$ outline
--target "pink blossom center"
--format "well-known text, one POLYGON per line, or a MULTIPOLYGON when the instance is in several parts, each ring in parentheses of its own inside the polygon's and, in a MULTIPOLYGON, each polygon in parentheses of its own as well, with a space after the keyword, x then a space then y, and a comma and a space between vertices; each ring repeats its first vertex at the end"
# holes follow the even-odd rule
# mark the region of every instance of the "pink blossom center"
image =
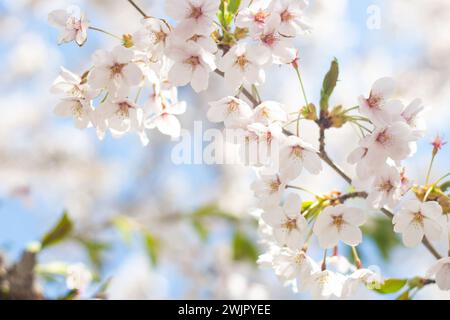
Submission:
POLYGON ((297 222, 295 218, 288 218, 284 224, 281 226, 289 231, 289 232, 297 228, 297 222))
POLYGON ((237 65, 239 66, 241 70, 245 70, 246 67, 249 62, 245 55, 241 55, 236 58, 235 65, 237 65))
POLYGON ((382 97, 374 94, 371 91, 369 98, 366 100, 368 105, 370 108, 374 108, 376 109, 380 107, 380 104, 382 100, 382 97))
POLYGON ((189 18, 193 18, 197 20, 198 19, 203 15, 202 7, 191 6, 191 11, 189 17, 189 18))
POLYGON ((276 43, 277 39, 277 38, 274 33, 271 33, 264 35, 261 37, 261 41, 269 46, 273 46, 276 43))
POLYGON ((264 10, 259 10, 254 16, 254 21, 259 24, 263 24, 264 23, 266 18, 269 14, 263 11, 264 10))
POLYGON ((185 60, 187 61, 184 61, 188 64, 189 64, 194 67, 200 64, 200 58, 197 56, 192 56, 185 60))
POLYGON ((121 74, 123 69, 125 65, 125 64, 114 63, 111 67, 110 69, 112 74, 114 75, 121 74))
POLYGON ((341 229, 345 222, 342 215, 343 214, 335 216, 332 217, 333 221, 334 222, 332 222, 335 227, 339 230, 341 229))
POLYGON ((390 139, 390 138, 389 134, 385 131, 381 131, 377 136, 376 139, 377 142, 383 145, 387 143, 390 139))
POLYGON ((283 11, 280 16, 281 17, 281 21, 284 22, 288 22, 294 18, 292 14, 291 14, 287 9, 283 11))

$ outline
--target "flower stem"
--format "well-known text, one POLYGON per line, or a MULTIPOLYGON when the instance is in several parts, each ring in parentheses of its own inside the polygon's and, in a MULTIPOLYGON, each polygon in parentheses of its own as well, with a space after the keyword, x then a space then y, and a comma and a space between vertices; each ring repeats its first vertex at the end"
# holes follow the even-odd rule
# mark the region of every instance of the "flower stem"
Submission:
POLYGON ((109 32, 99 28, 95 27, 89 26, 89 29, 103 33, 115 38, 121 41, 122 41, 122 38, 109 32))
POLYGON ((327 249, 324 250, 324 254, 323 261, 321 266, 321 270, 324 271, 326 270, 326 263, 327 253, 327 249))
MULTIPOLYGON (((294 67, 294 69, 296 72, 300 85, 303 96, 306 104, 306 108, 309 108, 309 104, 306 93, 301 74, 298 67, 294 67)), ((302 110, 301 107, 298 113, 297 121, 296 132, 297 136, 299 136, 300 132, 300 126, 301 110, 302 110)))
POLYGON ((435 157, 435 155, 433 152, 432 156, 428 169, 427 173, 426 180, 425 184, 428 184, 430 177, 431 172, 435 157))
POLYGON ((362 263, 357 252, 356 246, 351 246, 352 250, 352 252, 355 262, 355 266, 356 264, 357 269, 361 269, 362 265, 362 263))

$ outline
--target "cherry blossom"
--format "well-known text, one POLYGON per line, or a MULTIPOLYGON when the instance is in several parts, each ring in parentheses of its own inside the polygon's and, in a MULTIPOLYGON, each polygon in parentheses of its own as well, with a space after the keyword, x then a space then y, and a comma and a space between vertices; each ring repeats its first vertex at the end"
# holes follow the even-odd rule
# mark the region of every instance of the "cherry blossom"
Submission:
POLYGON ((299 196, 291 193, 287 198, 283 207, 284 208, 276 207, 268 209, 262 215, 262 217, 273 229, 274 236, 277 242, 282 246, 286 245, 290 248, 294 250, 300 249, 304 242, 305 232, 307 228, 307 224, 306 220, 302 215, 300 211, 301 207, 301 200, 299 196))
POLYGON ((187 36, 191 36, 195 34, 210 34, 213 30, 213 21, 217 11, 219 4, 216 0, 168 0, 166 3, 166 12, 173 18, 179 22, 176 28, 177 32, 183 33, 187 36))
POLYGON ((348 207, 342 204, 334 206, 331 206, 324 209, 317 218, 313 228, 314 234, 318 237, 319 243, 322 248, 331 248, 337 245, 340 240, 351 246, 355 246, 362 242, 362 233, 359 227, 366 222, 366 217, 361 209, 348 207))
POLYGON ((299 34, 309 31, 311 27, 306 20, 304 15, 304 11, 308 5, 308 1, 302 0, 275 0, 272 1, 268 11, 272 12, 269 19, 276 19, 279 24, 278 31, 281 35, 290 37, 294 37, 299 34))
POLYGON ((75 127, 79 129, 85 129, 91 125, 91 117, 94 110, 91 101, 98 93, 95 91, 90 89, 89 85, 80 77, 65 68, 61 67, 61 71, 59 76, 54 82, 51 89, 52 93, 64 95, 62 101, 57 104, 54 111, 56 115, 63 117, 73 117, 75 123, 75 127))
POLYGON ((318 271, 312 274, 308 281, 307 285, 309 290, 311 294, 314 299, 322 299, 337 298, 341 297, 343 285, 345 278, 344 276, 338 273, 333 272, 329 270, 324 270, 322 271, 318 271))
POLYGON ((156 127, 160 132, 175 138, 179 137, 181 132, 181 125, 176 115, 183 114, 186 110, 186 104, 184 101, 178 102, 176 87, 171 89, 171 90, 157 91, 151 96, 145 108, 146 112, 150 114, 150 116, 145 123, 145 127, 151 129, 156 127))
POLYGON ((143 27, 133 35, 133 40, 136 48, 140 50, 147 51, 151 52, 151 60, 155 62, 160 59, 167 45, 168 38, 171 32, 167 24, 162 21, 163 20, 152 18, 143 18, 142 23, 143 27))
POLYGON ((262 175, 260 179, 255 181, 251 186, 252 189, 257 197, 260 198, 264 206, 270 207, 271 206, 275 206, 279 204, 282 194, 285 188, 286 184, 277 173, 276 175, 262 175))
POLYGON ((74 119, 75 127, 79 129, 84 129, 90 126, 93 112, 94 112, 94 108, 92 106, 91 101, 87 100, 83 100, 78 98, 65 98, 55 106, 54 112, 57 116, 64 117, 71 117, 74 119))
POLYGON ((371 90, 368 98, 361 96, 359 98, 359 105, 361 114, 367 117, 377 126, 381 126, 389 124, 394 116, 400 112, 402 108, 401 102, 397 100, 389 100, 395 90, 396 86, 395 81, 391 78, 381 78, 374 83, 371 90))
POLYGON ((412 154, 413 151, 410 143, 414 140, 410 127, 404 122, 395 122, 391 125, 377 128, 370 136, 367 142, 368 153, 367 156, 371 166, 372 165, 377 166, 377 164, 384 163, 388 157, 396 161, 403 160, 412 154))
POLYGON ((284 145, 280 151, 280 175, 289 180, 297 178, 300 174, 303 168, 303 167, 312 174, 319 174, 322 169, 322 165, 321 160, 312 146, 305 142, 300 138, 296 136, 287 137, 284 145))
POLYGON ((207 116, 209 121, 214 122, 224 122, 226 128, 230 128, 235 127, 239 127, 246 123, 250 119, 253 114, 251 107, 245 102, 237 98, 230 96, 228 96, 217 101, 209 103, 211 107, 208 111, 207 116))
POLYGON ((260 104, 254 109, 253 116, 253 121, 265 124, 269 124, 275 122, 287 122, 287 114, 283 105, 277 102, 273 101, 265 101, 260 104))
POLYGON ((400 211, 393 217, 394 231, 402 234, 403 243, 407 247, 413 247, 418 245, 422 240, 424 236, 431 240, 439 240, 446 228, 446 220, 442 213, 442 207, 435 201, 421 202, 417 200, 410 200, 405 203, 400 211))
POLYGON ((272 261, 275 274, 284 282, 294 281, 294 291, 302 291, 306 289, 305 285, 308 281, 312 273, 317 272, 319 268, 315 261, 302 250, 292 250, 288 248, 283 248, 275 253, 272 261))
POLYGON ((450 290, 450 257, 445 257, 438 260, 427 272, 427 276, 430 277, 435 277, 436 283, 440 290, 450 290))
POLYGON ((233 89, 237 89, 242 85, 250 85, 252 84, 259 85, 265 82, 265 73, 262 67, 270 60, 270 54, 266 49, 260 46, 243 44, 238 44, 230 49, 218 62, 218 68, 224 72, 225 80, 233 89))
POLYGON ((216 69, 214 55, 197 45, 184 45, 170 48, 167 53, 170 58, 174 60, 174 63, 170 70, 168 75, 171 83, 176 86, 183 86, 189 83, 191 83, 192 88, 197 92, 198 92, 208 89, 209 73, 216 69))
POLYGON ((116 46, 111 52, 104 50, 99 50, 94 53, 93 58, 94 68, 89 72, 88 83, 95 89, 106 89, 111 93, 117 93, 119 96, 128 93, 130 87, 137 86, 142 81, 143 73, 139 67, 133 62, 134 54, 132 50, 120 46, 116 46))
POLYGON ((422 114, 425 108, 422 103, 421 99, 414 99, 411 103, 406 106, 400 115, 403 120, 409 125, 412 130, 413 134, 416 139, 419 139, 423 137, 425 132, 426 127, 423 117, 422 119, 422 114))
POLYGON ((136 132, 144 145, 148 144, 148 138, 144 131, 144 110, 126 98, 118 98, 109 99, 95 110, 95 119, 94 123, 96 124, 97 132, 100 139, 104 137, 106 131, 109 127, 113 137, 120 137, 129 132, 136 132))
POLYGON ((89 22, 87 20, 84 13, 80 12, 79 8, 75 6, 71 6, 66 10, 55 10, 51 12, 48 16, 48 20, 51 25, 59 29, 60 29, 60 33, 58 42, 59 44, 74 41, 80 46, 81 46, 86 42, 87 38, 87 30, 89 26, 89 22))
POLYGON ((278 64, 289 64, 296 58, 297 52, 292 43, 292 39, 284 37, 279 34, 278 29, 279 23, 275 20, 269 20, 262 31, 258 36, 260 43, 263 48, 267 49, 272 58, 273 63, 278 64))
POLYGON ((253 1, 250 6, 240 10, 236 18, 236 26, 240 28, 248 28, 252 34, 256 34, 263 30, 270 14, 270 12, 266 1, 262 0, 253 1))
POLYGON ((67 269, 66 284, 67 288, 71 290, 77 290, 83 292, 90 284, 93 278, 92 273, 87 269, 85 265, 81 264, 70 265, 67 269))
POLYGON ((350 275, 346 279, 343 285, 342 292, 342 298, 354 298, 360 289, 360 288, 364 288, 365 290, 370 289, 376 289, 380 288, 384 281, 380 275, 372 270, 362 268, 364 269, 359 269, 355 271, 350 275))
POLYGON ((367 200, 369 204, 376 208, 380 208, 386 205, 392 208, 396 205, 401 196, 402 191, 401 176, 399 169, 393 166, 386 165, 381 167, 377 173, 377 175, 372 183, 369 191, 367 200))

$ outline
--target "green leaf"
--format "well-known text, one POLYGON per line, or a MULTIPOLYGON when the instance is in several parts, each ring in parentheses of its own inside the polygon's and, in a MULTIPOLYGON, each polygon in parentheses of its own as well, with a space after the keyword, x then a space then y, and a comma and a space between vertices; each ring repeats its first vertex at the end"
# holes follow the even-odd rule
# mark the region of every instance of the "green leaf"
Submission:
POLYGON ((57 223, 49 232, 45 234, 41 241, 42 249, 57 244, 65 239, 69 236, 73 229, 73 224, 69 217, 67 212, 65 211, 60 219, 57 223))
POLYGON ((371 218, 362 228, 363 233, 374 241, 383 259, 388 260, 392 251, 392 249, 400 244, 398 237, 392 232, 392 223, 391 221, 381 217, 371 218))
POLYGON ((441 184, 439 188, 444 192, 446 192, 450 187, 450 181, 446 181, 448 182, 443 182, 445 183, 441 184))
POLYGON ((410 290, 408 289, 395 299, 398 300, 409 300, 410 298, 409 296, 410 290))
POLYGON ((131 240, 133 229, 134 231, 134 226, 132 222, 128 217, 119 215, 120 216, 113 217, 112 222, 117 229, 121 235, 125 242, 129 244, 131 240))
POLYGON ((301 207, 301 211, 302 213, 309 209, 311 206, 311 205, 315 203, 315 201, 303 201, 301 207))
POLYGON ((208 231, 203 222, 199 219, 193 219, 192 222, 194 228, 197 233, 202 241, 206 241, 208 236, 208 231))
POLYGON ((233 15, 235 15, 237 12, 241 4, 241 0, 230 0, 228 4, 228 12, 233 15))
POLYGON ((336 86, 339 74, 339 67, 338 62, 336 58, 334 58, 332 62, 329 70, 325 76, 322 87, 320 103, 321 111, 327 111, 328 109, 330 96, 331 96, 336 86))
POLYGON ((159 244, 157 240, 151 233, 147 231, 143 231, 143 234, 145 246, 147 250, 148 255, 153 265, 156 265, 158 260, 157 258, 159 249, 159 244))
POLYGON ((393 279, 386 279, 380 288, 374 290, 379 293, 384 294, 388 294, 397 292, 403 288, 407 282, 407 279, 395 279, 391 278, 393 279))
POLYGON ((255 263, 258 257, 258 253, 257 249, 255 245, 246 235, 239 231, 236 231, 232 241, 232 245, 233 259, 238 261, 247 260, 251 261, 251 262, 255 263))
POLYGON ((97 268, 101 268, 102 266, 103 258, 102 260, 103 253, 111 248, 111 245, 105 242, 90 240, 89 239, 77 238, 77 239, 84 247, 88 255, 90 260, 95 267, 97 268))

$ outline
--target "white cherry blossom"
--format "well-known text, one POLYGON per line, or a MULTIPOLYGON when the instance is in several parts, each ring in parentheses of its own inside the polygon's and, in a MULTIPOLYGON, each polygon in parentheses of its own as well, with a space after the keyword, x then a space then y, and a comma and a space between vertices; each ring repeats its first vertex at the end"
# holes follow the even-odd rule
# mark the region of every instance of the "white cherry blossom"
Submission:
POLYGON ((233 89, 237 89, 242 85, 259 85, 265 82, 265 73, 263 69, 264 65, 270 60, 270 53, 263 47, 255 45, 241 44, 237 44, 228 51, 218 62, 218 68, 224 72, 225 80, 233 89))
POLYGON ((269 20, 262 31, 258 36, 259 41, 261 46, 267 50, 272 57, 272 62, 276 64, 288 64, 292 62, 296 57, 297 51, 293 45, 291 38, 288 38, 281 35, 278 30, 279 23, 275 20, 269 20))
POLYGON ((95 91, 90 89, 89 85, 79 76, 66 69, 61 66, 61 71, 59 76, 54 82, 51 89, 52 93, 64 95, 62 101, 57 104, 54 110, 55 114, 62 117, 72 117, 75 122, 75 127, 79 129, 85 129, 91 125, 91 117, 94 110, 93 108, 91 99, 95 98, 98 93, 95 91))
POLYGON ((89 84, 95 89, 106 89, 111 93, 115 93, 120 96, 128 93, 130 87, 137 86, 142 81, 143 73, 141 69, 132 61, 134 57, 133 51, 122 46, 117 46, 112 51, 100 50, 96 51, 93 56, 94 67, 90 72, 88 78, 89 84))
POLYGON ((431 241, 435 241, 440 239, 446 229, 446 221, 444 216, 442 213, 442 207, 435 201, 421 202, 417 200, 409 200, 404 204, 399 212, 393 217, 394 231, 402 234, 403 243, 407 247, 415 247, 421 242, 424 236, 431 241))
POLYGON ((301 249, 302 245, 304 244, 307 227, 307 222, 301 213, 301 204, 302 202, 299 196, 295 194, 289 194, 282 209, 281 207, 268 208, 262 215, 262 219, 272 227, 274 236, 277 242, 281 246, 287 246, 293 250, 301 249))
POLYGON ((229 128, 236 127, 240 127, 244 124, 250 119, 253 114, 251 107, 245 102, 237 98, 231 96, 227 96, 217 101, 209 103, 210 107, 207 113, 207 117, 209 121, 217 123, 220 122, 224 122, 225 127, 229 128))
POLYGON ((176 88, 175 87, 170 90, 161 91, 157 90, 150 98, 146 106, 146 110, 150 115, 144 124, 147 128, 151 129, 156 127, 162 134, 165 134, 175 138, 179 137, 181 132, 181 125, 176 115, 183 114, 186 110, 186 103, 183 101, 178 101, 176 88))
POLYGON ((167 14, 179 22, 176 28, 177 32, 183 33, 187 36, 191 36, 195 34, 210 34, 213 30, 213 22, 220 3, 215 0, 166 0, 166 10, 167 14))
POLYGON ((308 32, 311 28, 309 24, 306 20, 304 15, 304 11, 308 5, 308 1, 302 0, 273 0, 270 5, 269 10, 271 14, 269 19, 276 19, 279 24, 278 31, 281 35, 290 37, 294 37, 299 34, 303 33, 308 32))
POLYGON ((286 182, 282 180, 278 174, 273 175, 261 175, 260 179, 256 180, 251 186, 251 188, 254 192, 256 197, 260 199, 263 207, 271 207, 278 205, 280 201, 283 192, 286 186, 286 182))
POLYGON ((415 139, 410 128, 405 122, 395 122, 390 125, 377 128, 369 137, 367 143, 368 152, 367 156, 370 164, 376 167, 381 163, 383 163, 389 158, 395 161, 403 160, 412 154, 413 150, 410 143, 415 139))
POLYGON ((425 108, 422 104, 421 99, 414 99, 411 103, 407 105, 400 115, 400 119, 403 119, 410 127, 412 129, 413 135, 416 139, 420 139, 424 136, 426 127, 425 122, 422 116, 422 114, 425 108))
POLYGON ((263 0, 258 0, 252 2, 250 6, 244 8, 239 11, 236 17, 236 26, 240 28, 248 28, 252 35, 256 34, 263 30, 266 23, 270 14, 267 2, 263 0))
POLYGON ((109 129, 114 137, 120 137, 129 132, 136 132, 139 136, 143 145, 148 144, 148 139, 144 129, 144 110, 138 106, 127 98, 118 97, 109 99, 95 110, 95 124, 97 129, 97 133, 100 139, 104 137, 106 130, 109 129))
POLYGON ((437 285, 441 290, 450 290, 450 257, 446 257, 439 259, 427 272, 427 277, 434 277, 437 285))
POLYGON ((314 299, 320 299, 339 298, 342 293, 343 284, 346 278, 342 275, 329 270, 324 270, 322 271, 318 271, 312 274, 309 279, 307 285, 309 290, 311 294, 314 299))
POLYGON ((139 50, 147 51, 151 53, 151 60, 156 62, 159 58, 160 59, 167 45, 168 38, 171 33, 170 29, 165 22, 159 19, 151 18, 143 18, 142 21, 142 27, 140 30, 133 34, 133 40, 135 47, 139 50))
POLYGON ((319 174, 322 169, 322 163, 320 158, 312 146, 305 142, 300 138, 296 136, 290 136, 286 138, 283 148, 281 146, 280 155, 280 175, 289 180, 293 180, 299 176, 303 168, 312 174, 319 174))
POLYGON ((92 120, 92 116, 94 109, 90 100, 83 100, 79 98, 63 98, 55 107, 54 112, 57 116, 64 117, 72 117, 74 120, 75 127, 79 129, 84 129, 90 126, 92 120))
POLYGON ((253 114, 253 121, 265 124, 269 124, 275 122, 287 122, 287 114, 283 105, 277 102, 273 101, 265 101, 260 104, 254 109, 253 114))
POLYGON ((307 255, 303 250, 294 250, 287 248, 283 248, 274 254, 272 261, 273 268, 277 276, 284 282, 293 281, 295 291, 302 291, 306 289, 305 285, 308 281, 312 273, 319 271, 319 267, 312 258, 307 255))
POLYGON ((361 96, 359 98, 360 113, 368 118, 377 126, 381 126, 389 124, 394 116, 399 113, 403 107, 400 101, 396 100, 390 100, 396 89, 396 84, 394 79, 385 77, 387 78, 382 78, 376 81, 373 85, 368 98, 361 96))
POLYGON ((359 227, 366 222, 366 217, 364 213, 361 209, 348 207, 342 204, 334 206, 330 206, 324 209, 318 216, 313 228, 313 232, 318 237, 319 243, 322 248, 331 248, 337 245, 340 240, 348 245, 355 246, 362 242, 362 233, 359 227))
POLYGON ((71 6, 65 10, 55 10, 48 14, 48 19, 49 23, 56 28, 60 29, 60 33, 58 42, 59 44, 74 41, 80 46, 81 46, 86 42, 87 38, 87 30, 89 26, 89 23, 85 16, 85 14, 81 12, 79 8, 75 6, 71 6))
POLYGON ((196 92, 198 92, 208 89, 209 73, 215 70, 216 68, 214 55, 197 45, 191 44, 185 44, 178 46, 168 48, 167 55, 175 61, 169 72, 168 76, 171 83, 176 86, 183 86, 189 83, 196 92))
POLYGON ((380 274, 370 269, 361 268, 355 271, 347 277, 343 285, 342 293, 342 297, 347 299, 352 298, 357 298, 357 293, 363 288, 364 290, 380 288, 384 281, 380 274))
POLYGON ((93 278, 92 274, 86 266, 80 263, 81 264, 76 264, 68 266, 66 273, 66 285, 68 289, 73 290, 77 290, 81 292, 85 291, 85 290, 90 284, 93 278))
POLYGON ((393 166, 386 165, 378 169, 377 174, 368 191, 368 196, 367 200, 369 204, 376 208, 382 207, 386 205, 391 208, 395 206, 400 198, 402 194, 401 173, 399 169, 393 166))

